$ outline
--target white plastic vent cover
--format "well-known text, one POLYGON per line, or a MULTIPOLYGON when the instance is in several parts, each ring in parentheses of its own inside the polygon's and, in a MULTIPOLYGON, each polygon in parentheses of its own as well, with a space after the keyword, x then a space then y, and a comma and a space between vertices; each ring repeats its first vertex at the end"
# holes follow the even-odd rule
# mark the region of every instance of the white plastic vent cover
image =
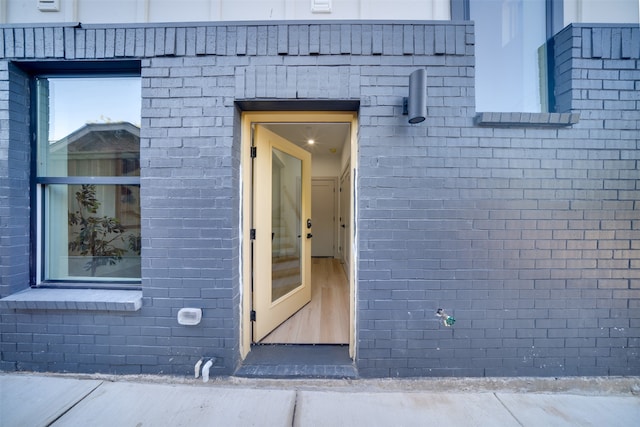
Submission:
POLYGON ((56 12, 60 10, 60 0, 38 0, 38 10, 39 10, 43 12, 56 12))
POLYGON ((180 325, 193 326, 199 324, 202 318, 202 309, 198 308, 183 308, 178 311, 177 320, 180 325))
POLYGON ((311 0, 311 12, 314 13, 330 13, 332 8, 332 5, 331 0, 311 0))

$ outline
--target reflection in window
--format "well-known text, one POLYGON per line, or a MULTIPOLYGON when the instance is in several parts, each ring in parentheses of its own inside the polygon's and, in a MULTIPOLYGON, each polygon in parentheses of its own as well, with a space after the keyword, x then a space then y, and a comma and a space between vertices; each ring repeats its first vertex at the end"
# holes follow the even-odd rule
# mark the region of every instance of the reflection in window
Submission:
POLYGON ((302 251, 301 241, 302 189, 302 160, 273 147, 272 156, 272 303, 302 285, 301 265, 302 251))
POLYGON ((41 197, 39 205, 42 221, 39 243, 42 255, 39 280, 50 281, 116 282, 140 280, 140 175, 139 134, 141 93, 139 77, 50 77, 37 79, 37 183, 41 197))
POLYGON ((546 16, 545 1, 537 0, 470 0, 470 15, 475 24, 476 58, 476 110, 486 112, 539 112, 547 110, 546 55, 545 49, 546 35, 546 16))

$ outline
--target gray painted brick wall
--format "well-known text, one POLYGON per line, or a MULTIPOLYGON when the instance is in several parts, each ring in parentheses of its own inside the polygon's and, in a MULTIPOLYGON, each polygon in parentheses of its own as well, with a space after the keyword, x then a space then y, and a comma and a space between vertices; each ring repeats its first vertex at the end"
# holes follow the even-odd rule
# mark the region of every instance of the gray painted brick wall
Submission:
POLYGON ((201 355, 218 357, 213 374, 231 374, 239 361, 240 245, 240 123, 234 100, 275 99, 359 99, 357 344, 357 366, 362 376, 626 375, 639 373, 640 287, 639 89, 637 27, 571 26, 556 35, 556 95, 562 112, 580 113, 580 122, 572 127, 475 125, 473 25, 444 23, 285 24, 162 26, 138 28, 3 28, 0 35, 0 180, 1 201, 0 297, 28 286, 28 100, 25 76, 8 64, 9 60, 141 59, 143 95, 141 142, 143 237, 143 308, 136 313, 2 310, 2 369, 96 372, 188 374, 201 355), (410 72, 422 66, 428 69, 428 118, 422 125, 408 125, 400 110, 410 72), (176 311, 185 306, 203 307, 203 323, 195 328, 177 326, 176 311), (444 327, 434 313, 440 306, 458 319, 453 328, 444 327))
MULTIPOLYGON (((637 266, 638 185, 640 176, 637 160, 640 117, 637 92, 639 48, 629 49, 623 59, 619 53, 620 38, 601 36, 602 52, 584 54, 580 49, 582 37, 607 34, 602 28, 581 27, 578 31, 571 26, 556 37, 559 88, 570 87, 566 111, 579 112, 582 121, 571 129, 502 128, 465 129, 464 116, 469 117, 473 99, 440 99, 430 91, 429 106, 460 105, 460 111, 444 111, 444 122, 429 110, 426 129, 416 138, 403 138, 399 120, 392 140, 385 137, 367 144, 368 133, 361 128, 361 156, 366 159, 385 156, 360 167, 360 326, 368 332, 360 335, 358 368, 361 374, 375 376, 446 375, 622 375, 638 372, 638 298, 640 294, 637 266), (443 307, 458 319, 453 329, 442 326, 434 315, 437 307, 443 307), (448 124, 450 116, 463 120, 448 124), (380 151, 369 152, 370 145, 380 151)), ((440 83, 431 79, 429 89, 440 83)))
MULTIPOLYGON (((29 169, 30 149, 28 141, 29 131, 29 117, 28 78, 7 61, 0 61, 0 248, 0 295, 5 296, 21 290, 29 283, 30 249, 29 169)), ((0 369, 13 370, 20 353, 27 352, 32 340, 30 334, 23 334, 15 320, 1 312, 0 317, 0 369)))
POLYGON ((24 232, 29 229, 29 173, 30 151, 28 140, 29 133, 28 94, 28 81, 25 75, 12 65, 3 61, 0 65, 0 197, 3 201, 0 207, 0 255, 4 261, 0 265, 0 291, 3 296, 21 289, 29 278, 29 236, 24 232))

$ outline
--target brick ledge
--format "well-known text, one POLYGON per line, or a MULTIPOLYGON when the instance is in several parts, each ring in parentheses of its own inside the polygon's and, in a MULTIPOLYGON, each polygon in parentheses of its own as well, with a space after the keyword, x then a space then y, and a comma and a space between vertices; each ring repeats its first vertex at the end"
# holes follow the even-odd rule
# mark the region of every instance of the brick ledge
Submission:
POLYGON ((137 311, 141 309, 142 303, 142 291, 122 290, 74 289, 56 289, 30 288, 0 299, 0 308, 13 309, 42 310, 123 311, 137 311))
POLYGON ((502 112, 479 112, 475 118, 475 124, 479 126, 498 127, 566 127, 578 123, 580 115, 576 113, 524 113, 502 112))

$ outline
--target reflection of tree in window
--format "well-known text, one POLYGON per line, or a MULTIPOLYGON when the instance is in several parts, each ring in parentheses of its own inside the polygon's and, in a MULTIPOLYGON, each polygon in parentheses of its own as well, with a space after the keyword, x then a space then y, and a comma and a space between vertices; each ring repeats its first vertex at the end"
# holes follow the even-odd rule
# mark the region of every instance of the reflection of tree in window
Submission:
POLYGON ((122 258, 126 251, 124 247, 125 241, 122 236, 125 231, 118 218, 98 215, 98 211, 101 205, 96 196, 96 185, 82 185, 80 190, 75 192, 76 210, 69 211, 69 223, 70 229, 69 244, 69 255, 75 255, 88 256, 88 260, 83 269, 90 271, 93 278, 99 266, 116 265, 122 258))
MULTIPOLYGON (((113 271, 124 255, 139 255, 140 217, 139 206, 139 186, 123 185, 108 186, 82 185, 82 191, 75 193, 76 211, 70 207, 69 216, 69 256, 79 255, 90 258, 82 267, 96 277, 97 267, 112 266, 113 271), (105 207, 98 216, 98 211, 103 203, 113 201, 116 206, 112 213, 105 207)), ((139 129, 129 123, 105 123, 103 124, 88 124, 52 145, 64 144, 67 150, 68 170, 70 175, 85 175, 100 174, 120 176, 139 176, 139 129)))

